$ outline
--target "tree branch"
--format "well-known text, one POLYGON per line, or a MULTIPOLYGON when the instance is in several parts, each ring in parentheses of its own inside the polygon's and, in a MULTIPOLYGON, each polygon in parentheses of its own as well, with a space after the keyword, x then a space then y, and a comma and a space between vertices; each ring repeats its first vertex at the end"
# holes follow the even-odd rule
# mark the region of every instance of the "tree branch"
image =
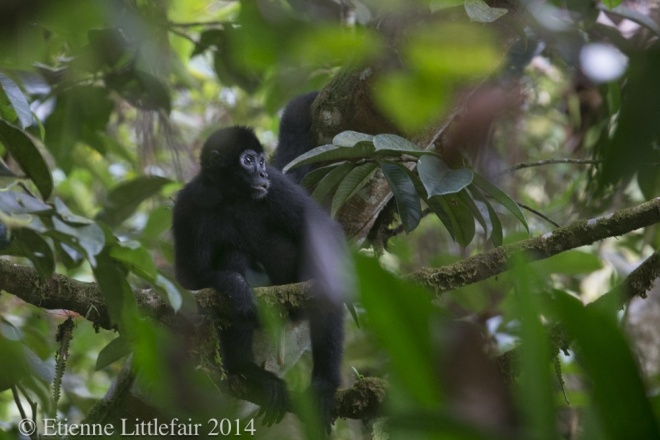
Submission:
MULTIPOLYGON (((660 197, 631 208, 627 208, 599 218, 579 221, 541 236, 502 247, 441 268, 424 268, 409 274, 407 278, 440 292, 454 289, 483 280, 507 270, 510 258, 523 253, 531 261, 540 260, 565 251, 660 222, 660 197)), ((64 309, 73 311, 83 316, 99 327, 111 329, 110 320, 103 296, 96 283, 86 283, 57 274, 48 280, 41 279, 35 269, 0 260, 0 288, 36 306, 47 309, 64 309)), ((362 380, 350 389, 340 391, 337 397, 340 417, 360 418, 373 414, 375 408, 383 401, 385 387, 382 381, 371 382, 362 380)), ((254 289, 256 296, 268 305, 279 304, 289 308, 304 307, 308 301, 311 282, 254 289)), ((180 315, 175 313, 167 303, 152 290, 135 289, 134 294, 138 307, 143 314, 173 327, 179 326, 180 315)), ((643 295, 660 273, 660 254, 657 252, 629 276, 624 284, 628 296, 643 295)), ((217 311, 228 310, 224 305, 226 298, 210 289, 204 289, 194 295, 200 306, 213 308, 217 311)))
POLYGON ((494 249, 488 252, 471 257, 456 263, 438 268, 422 268, 406 276, 410 280, 434 289, 438 293, 456 289, 491 277, 506 271, 512 258, 522 254, 530 261, 541 260, 571 249, 590 244, 609 237, 618 236, 660 222, 660 198, 656 198, 642 204, 593 219, 579 221, 537 237, 494 249))

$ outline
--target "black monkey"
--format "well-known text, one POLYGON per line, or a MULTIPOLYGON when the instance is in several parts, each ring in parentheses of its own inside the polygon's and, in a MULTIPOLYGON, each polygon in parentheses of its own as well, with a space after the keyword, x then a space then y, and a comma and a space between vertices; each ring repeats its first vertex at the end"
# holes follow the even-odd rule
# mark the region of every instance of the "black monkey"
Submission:
MULTIPOLYGON (((280 170, 292 160, 315 147, 316 143, 312 135, 312 105, 318 94, 317 90, 297 97, 290 101, 285 108, 280 121, 278 147, 273 158, 273 165, 280 170)), ((291 177, 298 184, 306 174, 313 169, 313 165, 305 165, 289 170, 286 175, 291 177)))
MULTIPOLYGON (((301 188, 276 169, 266 164, 262 146, 251 129, 243 127, 232 127, 217 131, 208 138, 201 151, 201 172, 181 190, 177 197, 173 217, 176 277, 184 287, 194 290, 210 287, 228 296, 232 307, 230 325, 219 329, 224 367, 231 374, 239 374, 263 393, 262 414, 267 425, 280 421, 289 407, 286 385, 280 378, 256 365, 251 348, 253 331, 258 325, 254 294, 246 280, 246 272, 253 267, 262 268, 274 284, 286 284, 307 279, 315 267, 341 265, 341 256, 332 250, 310 248, 319 243, 313 236, 320 234, 327 244, 329 237, 341 246, 343 238, 340 228, 301 188)), ((310 323, 313 363, 311 387, 319 402, 323 420, 328 431, 334 416, 334 394, 340 382, 340 368, 343 339, 343 304, 322 287, 305 314, 310 323)))

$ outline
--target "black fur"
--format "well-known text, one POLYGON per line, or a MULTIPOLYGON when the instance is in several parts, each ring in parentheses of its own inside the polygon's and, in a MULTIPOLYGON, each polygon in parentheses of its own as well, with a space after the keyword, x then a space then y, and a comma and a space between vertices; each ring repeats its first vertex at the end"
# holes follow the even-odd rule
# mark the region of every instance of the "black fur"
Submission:
MULTIPOLYGON (((263 416, 266 424, 277 423, 290 407, 285 382, 256 365, 251 348, 253 331, 258 326, 255 299, 245 275, 252 268, 262 268, 274 284, 286 284, 308 279, 307 266, 314 257, 311 253, 325 250, 309 250, 306 234, 315 233, 332 236, 343 244, 343 238, 337 224, 297 185, 275 168, 267 165, 263 168, 240 165, 244 152, 251 150, 259 156, 263 150, 254 133, 249 128, 234 127, 220 130, 209 137, 201 152, 201 172, 179 192, 174 209, 173 226, 176 278, 184 287, 194 290, 211 287, 228 296, 231 304, 231 325, 219 329, 224 366, 229 374, 241 374, 264 395, 263 416), (310 218, 314 229, 310 231, 310 218)), ((319 303, 310 307, 306 314, 310 322, 313 357, 312 387, 320 404, 325 426, 328 430, 334 416, 334 394, 340 382, 339 370, 341 361, 343 337, 343 306, 339 301, 324 299, 319 291, 319 303)))
MULTIPOLYGON (((280 122, 278 146, 273 159, 273 165, 280 170, 295 158, 317 146, 311 132, 312 120, 312 111, 311 107, 319 92, 314 91, 297 97, 288 103, 284 111, 280 122)), ((289 170, 286 175, 291 177, 295 183, 299 183, 306 174, 313 169, 313 165, 306 165, 289 170)))

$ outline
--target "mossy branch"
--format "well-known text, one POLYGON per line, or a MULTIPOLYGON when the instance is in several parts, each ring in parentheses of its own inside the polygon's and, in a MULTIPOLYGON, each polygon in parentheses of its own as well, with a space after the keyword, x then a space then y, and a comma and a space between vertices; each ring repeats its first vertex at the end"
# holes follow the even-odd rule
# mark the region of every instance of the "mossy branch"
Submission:
MULTIPOLYGON (((660 197, 633 207, 620 210, 608 215, 589 220, 582 220, 544 235, 502 247, 441 268, 424 268, 409 274, 406 278, 441 292, 454 289, 492 277, 507 270, 511 259, 517 255, 524 254, 529 261, 540 260, 574 248, 590 244, 609 237, 621 235, 660 222, 660 197)), ((111 323, 102 294, 97 284, 82 282, 57 274, 48 280, 42 279, 35 269, 0 260, 0 288, 36 306, 46 309, 66 309, 79 314, 101 328, 112 329, 111 323)), ((378 406, 384 398, 384 387, 378 382, 378 393, 369 391, 372 387, 356 387, 340 392, 338 402, 341 417, 361 417, 374 412, 374 405, 378 406)), ((304 306, 309 300, 310 283, 299 283, 288 285, 254 289, 259 299, 268 304, 278 303, 291 308, 304 306)), ((152 290, 134 289, 134 295, 140 310, 143 314, 175 328, 180 318, 163 299, 152 290)), ((659 256, 657 252, 635 274, 627 279, 626 291, 629 297, 643 294, 657 277, 659 256)), ((223 309, 222 303, 226 299, 210 289, 197 292, 196 299, 203 308, 213 304, 214 309, 223 309)))
POLYGON ((506 271, 512 259, 523 255, 528 262, 542 260, 566 251, 583 246, 611 237, 619 236, 660 222, 660 198, 656 198, 639 205, 614 212, 594 219, 580 220, 537 237, 500 247, 492 250, 440 268, 422 268, 406 276, 410 280, 433 289, 438 293, 452 290, 487 279, 506 271))

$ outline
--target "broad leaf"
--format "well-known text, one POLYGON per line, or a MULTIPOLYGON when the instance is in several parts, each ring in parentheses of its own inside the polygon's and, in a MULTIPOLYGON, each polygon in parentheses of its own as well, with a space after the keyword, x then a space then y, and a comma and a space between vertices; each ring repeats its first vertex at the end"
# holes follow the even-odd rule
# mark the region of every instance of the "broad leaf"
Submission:
POLYGON ((167 296, 168 300, 174 311, 178 311, 181 307, 182 303, 182 296, 181 292, 177 286, 178 285, 161 273, 159 272, 156 277, 155 284, 159 290, 163 291, 167 296))
POLYGON ((430 330, 436 322, 432 321, 433 308, 428 295, 421 289, 415 286, 409 285, 380 267, 377 261, 358 254, 355 259, 359 285, 361 303, 368 312, 369 322, 374 334, 378 336, 382 345, 390 354, 393 372, 408 394, 415 401, 427 407, 435 407, 441 398, 436 356, 437 352, 430 330))
POLYGON ((171 104, 169 90, 159 78, 146 72, 137 69, 133 72, 136 78, 143 90, 144 96, 138 99, 136 103, 139 107, 151 110, 157 110, 164 109, 168 114, 171 110, 171 104))
POLYGON ((21 255, 29 259, 42 277, 47 279, 51 277, 55 268, 55 264, 53 250, 45 239, 39 234, 30 229, 20 228, 13 231, 13 240, 12 247, 15 246, 18 251, 18 255, 21 255))
POLYGON ((0 72, 0 85, 11 104, 14 110, 22 128, 26 128, 32 124, 34 120, 29 104, 24 94, 15 82, 11 78, 0 72))
POLYGON ((495 246, 501 246, 503 242, 503 230, 501 222, 497 213, 475 184, 473 183, 468 188, 470 193, 474 199, 477 206, 484 216, 485 219, 487 213, 488 220, 491 230, 487 232, 487 236, 495 246))
POLYGON ((142 234, 142 240, 154 240, 164 236, 171 227, 172 223, 172 211, 171 207, 165 206, 159 206, 150 212, 148 220, 142 234))
POLYGON ((300 185, 309 190, 315 187, 325 175, 329 173, 333 169, 342 163, 337 163, 335 164, 329 165, 315 169, 306 174, 302 180, 300 185))
POLYGON ((53 180, 49 169, 43 157, 28 135, 20 129, 0 119, 0 140, 7 150, 20 166, 27 176, 32 180, 39 191, 43 199, 47 199, 51 194, 53 187, 53 180))
POLYGON ((470 195, 467 190, 463 190, 455 194, 460 200, 468 209, 471 213, 473 217, 477 220, 482 227, 486 233, 486 237, 488 237, 492 228, 492 227, 488 219, 488 214, 486 209, 484 215, 470 195))
POLYGON ((149 252, 143 247, 136 243, 134 246, 127 244, 122 244, 118 246, 113 246, 110 251, 110 256, 115 260, 121 263, 130 270, 137 275, 151 283, 155 283, 158 272, 156 266, 149 252))
POLYGON ((126 356, 131 353, 131 347, 127 340, 123 337, 119 336, 107 344, 99 353, 96 361, 95 370, 96 372, 108 366, 114 362, 126 356))
POLYGON ((476 173, 474 173, 474 183, 480 190, 494 198, 499 203, 512 213, 523 225, 529 234, 529 228, 524 215, 518 206, 506 193, 484 178, 476 173))
POLYGON ((473 21, 481 23, 489 23, 495 21, 500 18, 508 12, 508 9, 490 7, 484 0, 465 0, 464 6, 469 18, 473 21))
POLYGON ((137 307, 133 293, 129 284, 126 278, 127 273, 124 268, 110 257, 108 246, 97 256, 97 266, 93 268, 93 272, 104 298, 112 324, 119 326, 119 330, 124 332, 123 335, 130 338, 132 326, 124 324, 137 315, 137 307))
POLYGON ((573 275, 588 274, 600 270, 603 266, 602 260, 597 255, 579 250, 570 250, 540 261, 534 263, 534 269, 540 273, 551 274, 573 275))
POLYGON ((372 135, 357 132, 348 130, 350 131, 345 131, 338 134, 333 138, 332 144, 336 146, 343 147, 351 147, 355 146, 358 142, 373 142, 374 138, 372 135))
POLYGON ((349 172, 353 169, 355 165, 351 163, 345 163, 338 166, 324 176, 316 187, 311 196, 320 203, 321 203, 330 195, 349 172))
POLYGON ((83 250, 92 267, 96 267, 96 261, 95 257, 102 251, 105 244, 105 236, 102 229, 96 223, 75 227, 73 227, 64 222, 60 221, 57 217, 52 217, 54 230, 48 232, 48 234, 66 243, 70 246, 83 250))
POLYGON ((93 148, 100 149, 105 148, 97 133, 105 130, 114 107, 114 103, 109 97, 109 90, 103 87, 91 86, 76 86, 66 90, 57 96, 56 106, 53 112, 46 121, 45 126, 46 135, 45 144, 54 157, 59 167, 67 174, 72 168, 74 147, 80 142, 84 142, 93 148))
POLYGON ((427 192, 428 197, 445 195, 457 193, 466 187, 472 182, 474 174, 471 169, 463 168, 453 170, 448 167, 442 160, 435 156, 425 155, 419 159, 417 168, 420 178, 427 192))
POLYGON ((474 237, 475 231, 474 219, 468 208, 463 204, 457 196, 453 195, 437 196, 428 199, 429 206, 432 210, 445 225, 455 241, 464 247, 468 245, 474 237))
POLYGON ((529 437, 541 440, 554 440, 558 438, 556 427, 554 390, 550 366, 551 362, 550 343, 547 332, 541 321, 541 311, 539 304, 537 288, 543 284, 519 257, 512 268, 515 290, 512 298, 516 316, 519 320, 521 338, 520 355, 517 361, 520 365, 520 392, 521 412, 527 419, 526 427, 531 430, 529 437))
POLYGON ((437 155, 433 152, 420 149, 417 145, 404 138, 403 137, 391 134, 381 134, 374 137, 373 142, 376 149, 376 154, 394 156, 400 156, 405 154, 417 157, 424 155, 437 155))
POLYGON ((142 176, 128 182, 121 184, 113 189, 109 194, 103 210, 98 216, 98 219, 103 221, 111 227, 117 226, 130 217, 144 200, 159 193, 163 186, 171 182, 169 179, 157 176, 142 176))
POLYGON ((40 200, 24 193, 9 191, 0 191, 0 210, 7 214, 18 214, 41 213, 50 211, 52 208, 40 200))
POLYGON ((629 347, 629 343, 615 317, 599 309, 585 306, 577 299, 562 292, 557 292, 553 304, 555 312, 570 334, 575 340, 579 349, 576 358, 589 376, 595 406, 608 439, 660 439, 660 432, 655 415, 647 396, 647 392, 639 373, 638 362, 629 347))
POLYGON ((56 211, 63 220, 68 223, 76 225, 83 225, 94 224, 93 220, 83 217, 77 215, 71 212, 64 202, 57 196, 54 201, 54 206, 56 211))
POLYGON ((402 166, 394 163, 384 162, 379 166, 387 180, 396 200, 398 213, 405 230, 409 232, 416 228, 421 219, 421 208, 420 199, 417 193, 413 179, 414 179, 409 170, 402 166))
POLYGON ((341 147, 330 144, 321 146, 313 149, 299 156, 284 167, 283 171, 286 172, 290 169, 302 165, 326 161, 334 161, 363 158, 371 156, 375 149, 372 143, 368 142, 359 142, 353 147, 341 147))
POLYGON ((378 167, 377 163, 370 162, 354 167, 350 171, 340 183, 334 195, 331 206, 331 215, 334 217, 341 206, 358 192, 362 188, 366 185, 376 171, 378 167))

